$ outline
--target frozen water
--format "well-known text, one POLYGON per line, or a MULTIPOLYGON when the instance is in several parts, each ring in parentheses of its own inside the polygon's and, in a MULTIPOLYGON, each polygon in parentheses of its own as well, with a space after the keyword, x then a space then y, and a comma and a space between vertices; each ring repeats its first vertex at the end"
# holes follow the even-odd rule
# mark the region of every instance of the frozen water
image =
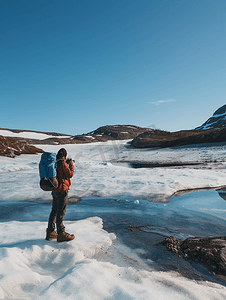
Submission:
MULTIPOLYGON (((201 197, 207 203, 209 199, 220 200, 217 206, 219 210, 223 201, 215 191, 203 192, 173 198, 167 204, 150 202, 142 200, 137 204, 132 201, 118 201, 96 198, 85 198, 76 204, 69 204, 65 218, 66 230, 74 233, 76 237, 73 242, 60 244, 54 241, 49 242, 44 240, 46 225, 51 205, 38 202, 0 202, 0 271, 0 284, 3 294, 2 299, 18 299, 18 295, 23 299, 30 299, 39 295, 38 299, 147 299, 207 299, 224 299, 226 292, 223 280, 216 278, 195 264, 191 265, 156 244, 166 236, 173 235, 180 237, 203 235, 221 235, 225 229, 225 219, 213 214, 209 215, 209 211, 199 212, 195 206, 189 204, 189 199, 201 197), (134 231, 129 230, 128 226, 140 226, 140 230, 134 231)), ((210 209, 214 201, 204 206, 210 209)))

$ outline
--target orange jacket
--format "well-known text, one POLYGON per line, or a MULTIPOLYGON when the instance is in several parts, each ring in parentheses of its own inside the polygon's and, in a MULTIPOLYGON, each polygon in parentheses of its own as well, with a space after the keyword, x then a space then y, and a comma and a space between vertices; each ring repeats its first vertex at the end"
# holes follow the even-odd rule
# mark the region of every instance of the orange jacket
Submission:
POLYGON ((53 191, 56 192, 61 192, 69 189, 71 182, 70 178, 72 178, 74 174, 74 166, 72 161, 71 161, 70 166, 70 168, 66 162, 66 160, 64 156, 63 159, 57 162, 57 171, 58 183, 58 187, 53 191))

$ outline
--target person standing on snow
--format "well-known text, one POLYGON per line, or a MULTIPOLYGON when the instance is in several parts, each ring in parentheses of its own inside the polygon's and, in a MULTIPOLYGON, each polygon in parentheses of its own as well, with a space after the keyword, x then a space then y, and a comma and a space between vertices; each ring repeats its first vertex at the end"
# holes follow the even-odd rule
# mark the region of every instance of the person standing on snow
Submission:
POLYGON ((46 240, 50 240, 57 239, 57 242, 61 242, 73 240, 75 238, 74 234, 69 234, 65 232, 65 227, 63 224, 63 218, 65 214, 68 200, 68 190, 71 183, 70 177, 71 179, 74 174, 74 166, 72 160, 66 160, 67 155, 67 151, 62 147, 58 152, 56 157, 57 159, 57 176, 59 184, 57 188, 52 191, 53 200, 52 201, 52 208, 51 212, 49 216, 48 227, 46 231, 46 240), (57 229, 57 234, 55 231, 55 224, 57 229))

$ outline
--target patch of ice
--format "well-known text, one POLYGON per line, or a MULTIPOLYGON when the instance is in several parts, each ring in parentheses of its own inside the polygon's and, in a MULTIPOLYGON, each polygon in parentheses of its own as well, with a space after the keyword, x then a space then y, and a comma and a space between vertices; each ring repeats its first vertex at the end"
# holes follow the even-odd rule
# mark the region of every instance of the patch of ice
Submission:
POLYGON ((128 125, 125 127, 136 129, 136 127, 129 125, 128 125))

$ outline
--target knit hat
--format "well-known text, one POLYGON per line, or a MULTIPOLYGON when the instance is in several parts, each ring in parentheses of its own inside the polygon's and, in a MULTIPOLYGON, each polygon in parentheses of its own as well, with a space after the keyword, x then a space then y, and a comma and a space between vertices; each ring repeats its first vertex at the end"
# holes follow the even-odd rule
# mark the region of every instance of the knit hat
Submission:
POLYGON ((62 148, 58 151, 56 158, 57 158, 57 160, 64 158, 62 157, 65 157, 66 159, 67 153, 66 149, 62 148))

